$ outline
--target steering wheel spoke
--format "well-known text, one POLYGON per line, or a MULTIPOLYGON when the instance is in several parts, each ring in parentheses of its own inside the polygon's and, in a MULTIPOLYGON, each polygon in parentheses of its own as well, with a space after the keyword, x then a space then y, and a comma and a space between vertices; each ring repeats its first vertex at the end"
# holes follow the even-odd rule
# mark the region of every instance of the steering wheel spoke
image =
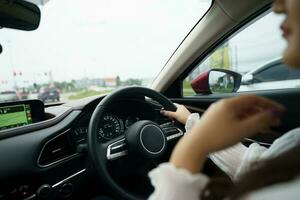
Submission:
POLYGON ((120 137, 122 138, 117 138, 108 142, 107 147, 107 151, 106 156, 107 160, 115 160, 121 157, 128 155, 127 142, 126 144, 125 137, 120 137))
POLYGON ((170 141, 180 137, 184 135, 183 131, 177 127, 171 122, 166 122, 168 123, 161 124, 160 126, 164 133, 166 137, 167 141, 170 141))

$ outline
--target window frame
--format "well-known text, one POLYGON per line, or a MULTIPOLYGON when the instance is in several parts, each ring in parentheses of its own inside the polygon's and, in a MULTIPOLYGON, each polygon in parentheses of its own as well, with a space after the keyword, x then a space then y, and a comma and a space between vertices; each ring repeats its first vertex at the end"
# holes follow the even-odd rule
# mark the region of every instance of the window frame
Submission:
MULTIPOLYGON (((192 74, 194 70, 198 69, 201 65, 207 61, 207 59, 220 49, 222 46, 226 46, 230 41, 232 39, 236 36, 243 32, 246 29, 250 27, 258 21, 269 15, 273 11, 270 9, 268 9, 263 12, 255 17, 247 23, 246 23, 230 35, 226 37, 221 41, 202 59, 194 64, 194 68, 190 69, 188 74, 181 78, 182 83, 181 86, 181 97, 186 98, 192 97, 195 96, 203 96, 208 94, 199 94, 191 95, 185 94, 185 90, 183 82, 187 79, 186 78, 192 74)), ((271 68, 272 66, 277 65, 279 61, 275 62, 275 59, 278 59, 278 57, 274 57, 274 60, 269 63, 267 63, 265 67, 262 69, 257 71, 256 73, 262 72, 267 70, 271 68)), ((265 81, 259 81, 261 82, 256 82, 258 83, 262 83, 265 81)), ((285 81, 283 80, 277 80, 280 81, 285 81)), ((269 82, 273 82, 271 81, 266 81, 269 82)), ((268 89, 266 88, 266 90, 270 90, 268 89)), ((242 92, 246 92, 248 91, 244 91, 242 92)))
POLYGON ((225 43, 236 35, 243 31, 246 28, 268 14, 272 11, 271 8, 272 3, 270 3, 243 20, 230 30, 227 32, 222 36, 206 50, 205 50, 203 54, 199 55, 184 71, 184 72, 177 77, 177 78, 164 93, 167 97, 174 98, 191 98, 205 96, 213 95, 215 94, 204 95, 206 94, 201 95, 189 96, 184 96, 183 93, 183 82, 188 75, 202 62, 206 59, 215 51, 221 46, 225 44, 225 43))

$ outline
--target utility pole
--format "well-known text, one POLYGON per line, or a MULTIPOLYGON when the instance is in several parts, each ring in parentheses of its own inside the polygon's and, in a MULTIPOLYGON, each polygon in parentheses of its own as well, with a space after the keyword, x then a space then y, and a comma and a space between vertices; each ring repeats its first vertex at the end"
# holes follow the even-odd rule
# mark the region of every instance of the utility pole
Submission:
POLYGON ((52 71, 50 71, 48 72, 49 76, 49 81, 51 85, 54 85, 53 74, 52 76, 52 71))
POLYGON ((17 89, 17 84, 16 77, 16 73, 14 69, 14 65, 12 57, 12 53, 11 42, 10 40, 7 40, 8 48, 9 57, 10 65, 13 76, 14 89, 18 90, 17 89))

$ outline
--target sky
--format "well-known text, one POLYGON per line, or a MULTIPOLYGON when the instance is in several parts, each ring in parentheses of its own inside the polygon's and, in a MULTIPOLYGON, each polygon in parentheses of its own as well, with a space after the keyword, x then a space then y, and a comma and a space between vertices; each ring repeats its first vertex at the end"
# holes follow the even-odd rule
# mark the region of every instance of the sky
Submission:
POLYGON ((8 89, 12 87, 14 81, 13 72, 18 72, 15 81, 20 85, 31 85, 35 82, 38 83, 47 82, 49 78, 45 74, 51 71, 54 81, 70 81, 74 79, 89 78, 100 78, 120 75, 121 79, 136 78, 153 78, 157 75, 173 52, 188 33, 210 6, 211 0, 128 0, 124 1, 118 0, 51 0, 40 8, 42 13, 40 27, 35 31, 30 32, 7 29, 0 29, 0 43, 3 47, 3 51, 0 57, 0 89, 8 89))

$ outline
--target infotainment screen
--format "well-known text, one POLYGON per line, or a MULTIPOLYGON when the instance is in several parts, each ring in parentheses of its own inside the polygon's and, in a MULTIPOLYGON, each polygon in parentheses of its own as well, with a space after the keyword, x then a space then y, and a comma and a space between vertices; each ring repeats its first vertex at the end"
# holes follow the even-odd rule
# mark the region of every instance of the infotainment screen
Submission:
POLYGON ((27 125, 33 123, 31 109, 29 104, 20 104, 18 105, 14 105, 4 106, 0 107, 0 131, 3 130, 11 128, 16 127, 27 125))

